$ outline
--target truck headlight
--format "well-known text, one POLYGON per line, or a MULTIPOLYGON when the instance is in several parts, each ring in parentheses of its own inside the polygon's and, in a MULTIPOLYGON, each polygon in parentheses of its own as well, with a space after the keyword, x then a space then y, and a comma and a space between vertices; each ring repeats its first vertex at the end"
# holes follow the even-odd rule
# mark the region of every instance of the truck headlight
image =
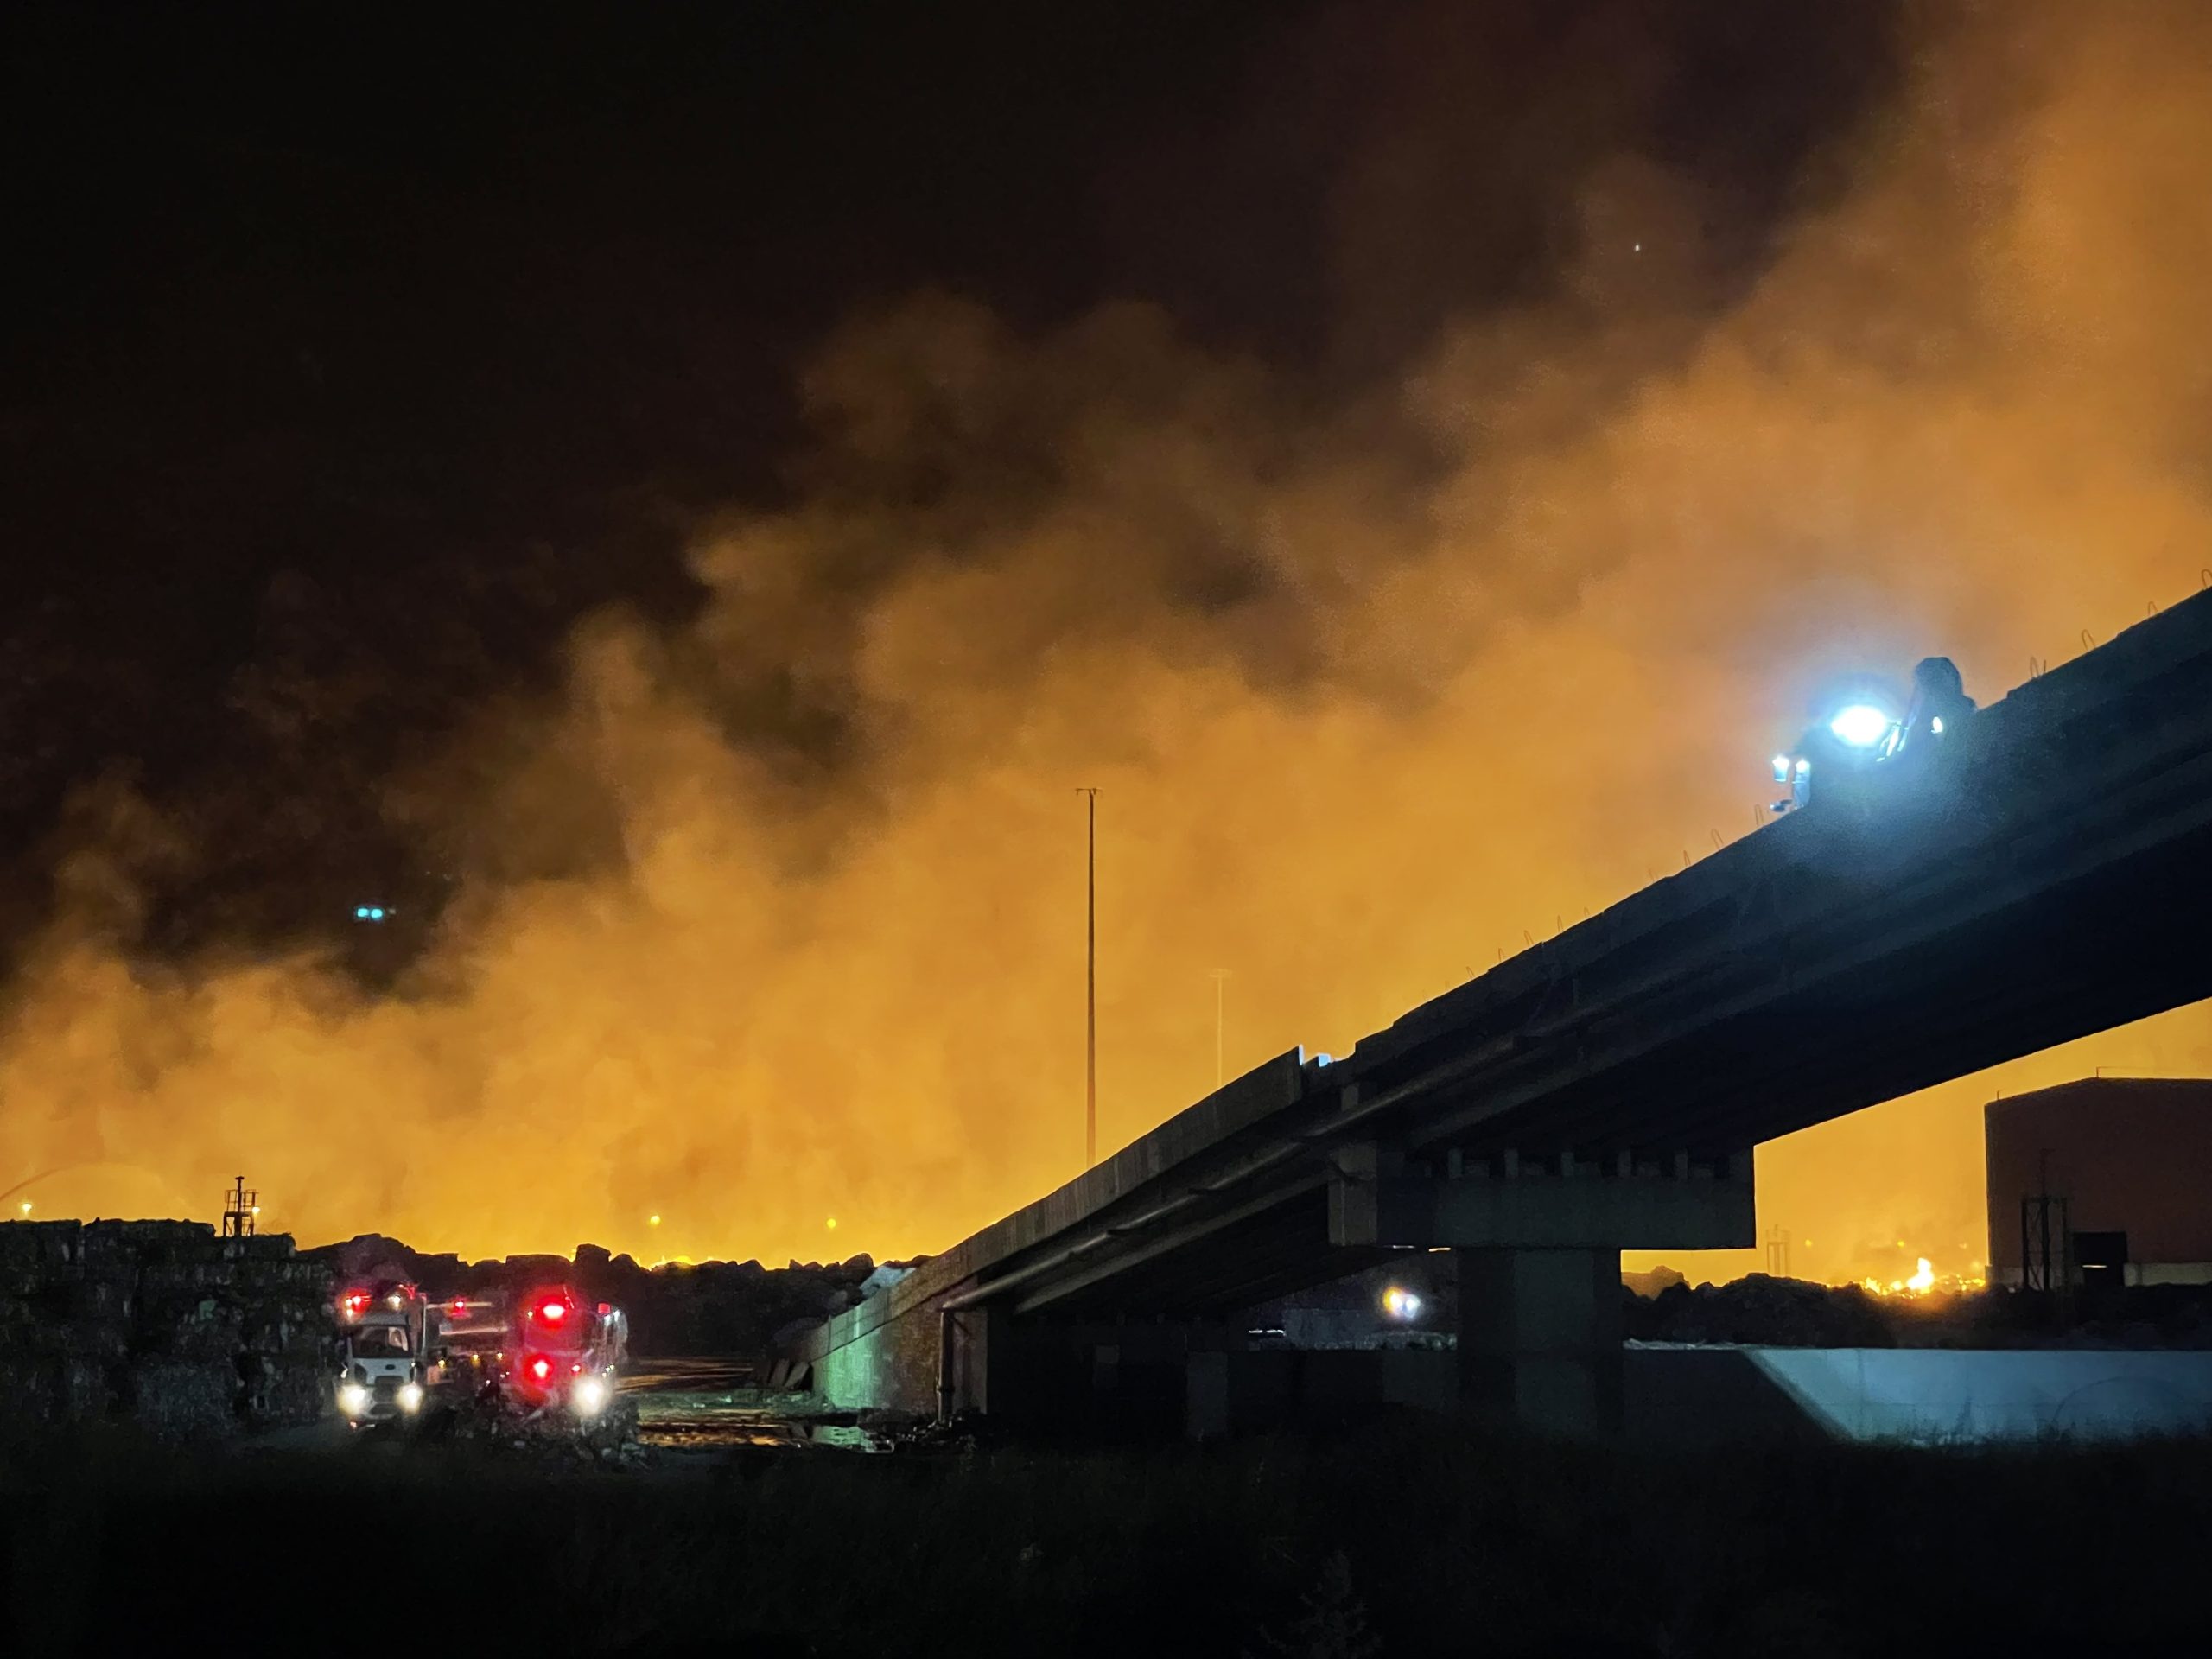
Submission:
POLYGON ((370 1393, 366 1388, 358 1383, 349 1382, 341 1385, 338 1391, 338 1402, 342 1412, 349 1417, 357 1418, 365 1414, 370 1402, 370 1393))
POLYGON ((423 1389, 418 1382, 410 1382, 401 1385, 397 1393, 397 1403, 403 1412, 411 1414, 418 1411, 423 1401, 423 1389))
POLYGON ((594 1417, 605 1408, 609 1398, 609 1389, 605 1381, 598 1376, 583 1376, 575 1383, 569 1395, 572 1410, 582 1419, 594 1417))

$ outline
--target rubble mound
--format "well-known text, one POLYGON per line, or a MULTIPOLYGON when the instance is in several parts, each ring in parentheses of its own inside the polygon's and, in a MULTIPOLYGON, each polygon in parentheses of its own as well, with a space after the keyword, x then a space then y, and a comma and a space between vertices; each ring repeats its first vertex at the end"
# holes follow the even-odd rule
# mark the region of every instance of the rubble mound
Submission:
POLYGON ((424 1424, 423 1432, 426 1437, 475 1444, 488 1451, 543 1462, 626 1467, 648 1466, 654 1454, 639 1440, 638 1410, 634 1401, 620 1395, 597 1416, 582 1421, 559 1405, 527 1408, 500 1392, 492 1391, 455 1403, 424 1424))
POLYGON ((964 1410, 949 1420, 909 1414, 899 1422, 880 1421, 870 1427, 887 1450, 903 1453, 969 1456, 1007 1444, 1013 1434, 1003 1423, 983 1414, 964 1410))
POLYGON ((1796 1347, 1890 1347, 1897 1345, 1895 1334, 1874 1298, 1858 1287, 1832 1287, 1808 1281, 1753 1274, 1724 1285, 1671 1284, 1650 1300, 1635 1299, 1624 1309, 1625 1334, 1632 1340, 1686 1344, 1728 1344, 1796 1347))

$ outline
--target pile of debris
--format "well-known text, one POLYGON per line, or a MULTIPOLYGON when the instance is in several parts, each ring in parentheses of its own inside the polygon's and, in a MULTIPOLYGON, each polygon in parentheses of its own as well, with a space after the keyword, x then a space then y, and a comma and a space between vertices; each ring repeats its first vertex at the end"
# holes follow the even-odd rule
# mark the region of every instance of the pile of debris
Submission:
POLYGON ((132 1421, 168 1439, 313 1421, 325 1407, 331 1360, 327 1316, 327 1273, 319 1263, 300 1260, 286 1235, 219 1239, 209 1224, 178 1221, 0 1222, 0 1425, 33 1428, 112 1418, 132 1421))
POLYGON ((1624 1334, 1631 1340, 1678 1344, 1728 1344, 1796 1347, 1892 1347, 1897 1338, 1877 1300, 1859 1287, 1834 1287, 1756 1274, 1725 1285, 1673 1283, 1649 1300, 1630 1297, 1624 1304, 1624 1334))
POLYGON ((490 1389, 433 1414, 417 1431, 419 1436, 474 1443, 489 1450, 546 1462, 634 1467, 650 1465, 653 1453, 639 1440, 638 1409, 633 1401, 618 1395, 603 1411, 586 1421, 555 1403, 528 1408, 500 1391, 490 1389))
POLYGON ((1005 1444, 1010 1434, 1002 1423, 983 1414, 964 1410, 949 1419, 914 1414, 861 1414, 861 1427, 868 1427, 884 1450, 911 1454, 969 1456, 1005 1444))

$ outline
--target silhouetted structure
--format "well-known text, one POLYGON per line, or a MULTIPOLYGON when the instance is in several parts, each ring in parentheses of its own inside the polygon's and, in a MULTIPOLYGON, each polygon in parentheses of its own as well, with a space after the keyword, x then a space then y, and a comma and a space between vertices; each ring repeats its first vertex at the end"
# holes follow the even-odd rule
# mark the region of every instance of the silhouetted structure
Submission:
POLYGON ((226 1238, 244 1238, 254 1236, 258 1211, 257 1190, 249 1191, 244 1185, 243 1174, 234 1177, 234 1186, 226 1196, 226 1205, 222 1219, 222 1236, 226 1238))
POLYGON ((1988 1103, 1985 1114, 1992 1282, 2063 1291, 2076 1286, 2212 1283, 2212 1080, 2092 1077, 1988 1103))

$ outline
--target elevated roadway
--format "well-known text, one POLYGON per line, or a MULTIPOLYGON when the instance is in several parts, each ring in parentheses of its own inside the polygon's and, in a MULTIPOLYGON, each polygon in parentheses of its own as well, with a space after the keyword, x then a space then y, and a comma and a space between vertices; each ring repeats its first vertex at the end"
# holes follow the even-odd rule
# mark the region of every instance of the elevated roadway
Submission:
POLYGON ((1468 1393, 1508 1410, 1580 1423, 1608 1415, 1619 1249, 1735 1247, 1755 1243, 1750 1150, 1756 1144, 1981 1068, 2212 995, 2212 594, 2162 613, 1975 715, 1917 764, 1884 763, 1860 790, 1791 814, 1406 1014, 1332 1063, 1288 1052, 1224 1086, 1062 1187, 968 1239, 820 1330, 804 1347, 819 1389, 835 1404, 1065 1414, 1073 1395, 1173 1395, 1200 1413, 1240 1366, 1238 1308, 1367 1267, 1395 1249, 1450 1247, 1461 1251, 1462 1379, 1468 1393))

